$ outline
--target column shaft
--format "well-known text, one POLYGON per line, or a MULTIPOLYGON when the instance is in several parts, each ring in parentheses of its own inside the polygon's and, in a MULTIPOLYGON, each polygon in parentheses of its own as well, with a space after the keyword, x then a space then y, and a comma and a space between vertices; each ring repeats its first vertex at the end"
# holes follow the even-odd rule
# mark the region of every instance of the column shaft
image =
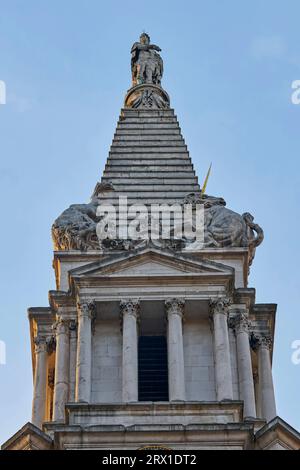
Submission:
POLYGON ((262 417, 261 408, 261 397, 259 383, 258 371, 257 368, 254 372, 254 378, 255 392, 256 410, 256 414, 257 418, 261 418, 262 417))
POLYGON ((61 317, 59 317, 55 325, 56 333, 56 346, 55 369, 55 374, 53 408, 53 421, 64 421, 65 415, 65 405, 68 401, 69 385, 69 359, 70 361, 69 352, 69 327, 68 322, 61 317))
POLYGON ((122 373, 122 398, 123 402, 134 402, 138 401, 138 341, 137 322, 140 306, 137 300, 120 301, 120 309, 122 317, 123 340, 122 373))
POLYGON ((32 410, 32 423, 38 427, 42 429, 42 424, 45 418, 46 397, 47 389, 47 349, 46 338, 44 337, 37 336, 34 341, 35 343, 35 355, 36 359, 34 379, 34 388, 32 410))
POLYGON ((184 301, 179 299, 171 299, 166 301, 165 305, 166 309, 168 324, 167 336, 168 344, 168 365, 169 387, 169 401, 185 401, 186 397, 185 392, 184 356, 183 343, 183 335, 182 322, 184 306, 184 301))
POLYGON ((212 313, 213 317, 214 341, 215 376, 216 384, 216 393, 218 401, 227 400, 232 400, 233 398, 232 378, 229 341, 228 328, 228 312, 227 308, 229 303, 227 299, 220 298, 220 299, 211 302, 212 313))
POLYGON ((237 346, 237 358, 238 366, 239 386, 241 398, 244 402, 244 418, 255 418, 256 416, 255 394, 250 347, 249 338, 249 323, 247 317, 243 314, 238 314, 234 320, 237 346))
POLYGON ((259 385, 260 394, 261 402, 261 409, 262 417, 268 422, 273 419, 276 415, 276 406, 274 389, 273 382, 271 363, 270 354, 270 348, 271 342, 269 338, 263 337, 258 338, 258 363, 259 385))
POLYGON ((94 303, 83 303, 78 306, 78 340, 77 353, 76 376, 76 385, 75 400, 78 402, 83 402, 90 403, 91 387, 91 365, 92 343, 92 333, 91 329, 92 315, 94 311, 94 303))

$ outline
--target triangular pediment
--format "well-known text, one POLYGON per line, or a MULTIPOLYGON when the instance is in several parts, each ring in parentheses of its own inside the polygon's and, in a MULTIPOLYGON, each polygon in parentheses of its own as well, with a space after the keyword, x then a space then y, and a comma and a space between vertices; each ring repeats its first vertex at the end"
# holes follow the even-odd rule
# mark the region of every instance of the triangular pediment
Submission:
POLYGON ((70 273, 72 277, 125 277, 136 276, 140 277, 149 276, 187 276, 196 275, 219 276, 232 276, 234 271, 232 267, 204 259, 194 259, 191 255, 171 252, 154 248, 146 248, 133 252, 129 252, 107 256, 95 263, 91 263, 72 270, 70 273))
POLYGON ((183 268, 185 267, 171 265, 173 263, 167 263, 155 260, 147 259, 143 261, 141 260, 123 268, 118 269, 115 271, 117 274, 130 275, 141 275, 145 274, 150 275, 165 275, 183 273, 187 271, 183 268))

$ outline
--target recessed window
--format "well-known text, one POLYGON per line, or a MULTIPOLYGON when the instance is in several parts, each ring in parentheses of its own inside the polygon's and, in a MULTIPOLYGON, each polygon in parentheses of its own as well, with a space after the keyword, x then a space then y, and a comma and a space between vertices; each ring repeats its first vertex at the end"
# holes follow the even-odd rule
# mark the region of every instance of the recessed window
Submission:
POLYGON ((140 336, 138 346, 138 391, 139 401, 169 401, 168 390, 168 371, 167 348, 166 336, 140 336))

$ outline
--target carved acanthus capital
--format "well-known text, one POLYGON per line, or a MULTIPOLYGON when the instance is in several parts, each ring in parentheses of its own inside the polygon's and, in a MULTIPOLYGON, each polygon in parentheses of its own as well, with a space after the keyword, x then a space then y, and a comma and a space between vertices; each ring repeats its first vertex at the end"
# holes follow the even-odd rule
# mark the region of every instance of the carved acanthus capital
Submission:
POLYGON ((165 301, 165 306, 167 318, 171 315, 176 314, 183 318, 184 314, 185 300, 180 298, 170 298, 165 301))
POLYGON ((252 346, 254 350, 262 349, 266 349, 269 351, 272 349, 273 341, 270 335, 264 334, 257 334, 252 336, 252 346))
POLYGON ((210 311, 211 315, 220 314, 222 314, 228 316, 229 311, 228 308, 231 302, 229 298, 227 297, 218 297, 220 298, 210 300, 210 311))
POLYGON ((139 318, 140 308, 140 303, 138 299, 128 299, 124 300, 120 300, 120 313, 122 318, 126 315, 131 315, 138 319, 139 318))
POLYGON ((56 339, 54 335, 52 335, 46 338, 47 350, 48 354, 51 354, 55 351, 56 347, 56 339))
POLYGON ((268 335, 257 335, 256 337, 255 335, 256 348, 271 350, 273 342, 271 337, 268 335))
POLYGON ((249 334, 249 329, 251 325, 251 323, 248 318, 248 317, 245 313, 241 312, 238 312, 230 321, 230 325, 234 330, 236 334, 238 334, 244 332, 248 334, 249 334))
POLYGON ((89 317, 92 321, 95 317, 96 311, 96 305, 94 300, 90 301, 79 302, 77 303, 78 313, 79 311, 79 316, 84 316, 89 317))
POLYGON ((60 315, 57 315, 56 320, 52 326, 53 331, 55 331, 56 335, 57 336, 61 334, 68 334, 69 330, 69 319, 66 318, 60 315))
POLYGON ((38 335, 36 336, 35 336, 33 340, 35 347, 35 353, 37 354, 45 352, 47 352, 47 340, 46 336, 38 335))

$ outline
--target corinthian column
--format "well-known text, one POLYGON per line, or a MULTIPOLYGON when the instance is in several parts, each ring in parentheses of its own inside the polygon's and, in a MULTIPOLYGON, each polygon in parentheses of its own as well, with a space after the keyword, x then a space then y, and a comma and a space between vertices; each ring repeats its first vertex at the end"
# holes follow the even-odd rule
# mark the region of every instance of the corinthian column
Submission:
POLYGON ((264 336, 257 337, 258 363, 259 387, 260 393, 261 411, 262 417, 268 422, 273 419, 276 415, 276 407, 274 390, 272 372, 270 354, 270 350, 272 343, 271 338, 264 336))
POLYGON ((233 320, 233 324, 236 336, 238 370, 239 386, 241 398, 244 402, 244 418, 256 418, 256 413, 255 396, 253 374, 249 338, 249 329, 250 323, 245 314, 239 313, 233 320))
POLYGON ((56 346, 55 369, 54 395, 53 402, 53 421, 64 421, 65 415, 65 405, 68 401, 69 383, 69 332, 69 321, 58 315, 54 328, 56 332, 56 346))
POLYGON ((122 398, 123 402, 134 402, 138 401, 138 338, 137 325, 140 308, 139 300, 125 300, 120 302, 120 312, 122 319, 123 343, 122 370, 122 398))
POLYGON ((218 401, 227 400, 232 400, 233 398, 231 363, 228 329, 228 312, 229 300, 225 298, 221 298, 211 301, 210 306, 213 319, 214 350, 215 368, 216 393, 218 401))
POLYGON ((37 336, 34 338, 35 348, 35 361, 34 388, 32 410, 32 423, 38 427, 42 429, 42 424, 45 418, 46 392, 47 390, 47 347, 46 338, 42 336, 37 336))
POLYGON ((185 302, 181 299, 174 298, 166 300, 165 305, 166 313, 168 324, 167 330, 168 348, 168 361, 169 383, 169 401, 185 401, 185 386, 184 363, 183 341, 182 318, 183 320, 185 302))
POLYGON ((77 353, 76 376, 76 383, 75 400, 78 402, 84 402, 89 403, 91 391, 91 365, 92 343, 92 320, 95 310, 95 302, 86 302, 78 304, 78 340, 77 353))

